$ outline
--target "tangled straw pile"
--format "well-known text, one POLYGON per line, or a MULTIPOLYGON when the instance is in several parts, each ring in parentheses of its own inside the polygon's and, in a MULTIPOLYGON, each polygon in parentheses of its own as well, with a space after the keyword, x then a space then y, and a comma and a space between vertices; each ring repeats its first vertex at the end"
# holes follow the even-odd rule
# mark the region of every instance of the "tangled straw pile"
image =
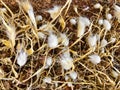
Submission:
MULTIPOLYGON (((120 27, 120 7, 117 1, 111 3, 110 1, 107 3, 103 1, 96 2, 96 1, 89 0, 87 4, 78 1, 78 5, 74 3, 78 0, 67 0, 64 5, 55 5, 51 8, 43 9, 45 10, 39 9, 45 14, 49 17, 42 15, 36 14, 31 3, 35 1, 23 0, 18 0, 14 1, 18 7, 16 11, 12 11, 9 7, 5 2, 1 0, 0 3, 2 5, 0 8, 0 89, 7 90, 17 90, 15 89, 24 90, 42 90, 46 89, 61 90, 82 90, 86 89, 87 90, 119 90, 120 88, 120 27), (83 7, 79 6, 80 2, 83 7)), ((51 1, 52 0, 48 0, 50 4, 51 1)))

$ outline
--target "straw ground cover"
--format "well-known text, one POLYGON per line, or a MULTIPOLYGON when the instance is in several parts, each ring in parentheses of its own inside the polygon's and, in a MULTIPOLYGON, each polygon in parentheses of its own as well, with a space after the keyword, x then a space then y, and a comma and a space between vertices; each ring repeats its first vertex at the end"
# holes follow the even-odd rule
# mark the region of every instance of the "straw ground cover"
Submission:
POLYGON ((120 4, 119 0, 29 0, 0 0, 0 90, 114 90, 120 90, 120 4))

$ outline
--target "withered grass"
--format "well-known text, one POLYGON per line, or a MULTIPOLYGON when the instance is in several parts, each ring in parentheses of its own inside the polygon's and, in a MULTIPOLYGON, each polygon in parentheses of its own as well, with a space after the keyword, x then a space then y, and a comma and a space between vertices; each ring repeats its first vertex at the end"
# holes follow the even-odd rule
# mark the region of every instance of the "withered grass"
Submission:
POLYGON ((0 16, 4 19, 6 23, 14 26, 16 30, 15 31, 16 35, 15 37, 15 41, 8 38, 6 32, 6 28, 0 19, 0 90, 73 90, 120 90, 120 23, 114 16, 113 5, 116 3, 120 3, 119 1, 112 2, 112 0, 107 1, 89 0, 60 0, 56 1, 52 0, 39 0, 38 1, 31 0, 34 9, 35 15, 39 14, 43 15, 43 20, 37 23, 37 28, 32 25, 29 17, 27 13, 13 0, 11 5, 7 0, 1 0, 0 3, 1 8, 5 8, 8 10, 5 12, 0 10, 0 16), (54 49, 50 49, 47 44, 47 39, 41 39, 37 38, 33 32, 35 28, 37 32, 43 32, 48 37, 48 33, 38 28, 47 22, 48 28, 52 27, 57 36, 60 32, 67 33, 70 40, 70 44, 69 46, 70 52, 74 60, 74 64, 71 70, 67 71, 62 70, 59 60, 59 56, 62 52, 63 47, 60 43, 60 46, 54 49), (105 48, 105 52, 101 53, 100 41, 97 43, 97 49, 93 52, 92 48, 89 48, 86 39, 90 32, 100 34, 100 40, 104 38, 109 41, 111 36, 116 38, 116 42, 108 44, 105 48), (82 38, 77 38, 77 25, 75 26, 70 24, 69 19, 80 16, 86 16, 92 21, 90 26, 87 29, 85 33, 82 38), (112 27, 110 31, 106 32, 103 26, 98 25, 98 21, 101 17, 105 18, 105 14, 108 7, 110 8, 110 12, 113 16, 111 21, 112 27), (18 54, 17 50, 21 47, 21 42, 28 55, 28 60, 26 64, 21 68, 17 65, 16 60, 18 54), (56 4, 59 5, 59 3, 62 7, 60 11, 56 17, 52 20, 49 15, 46 11, 56 4), (98 53, 102 60, 100 64, 94 65, 88 60, 88 55, 89 55, 94 53, 98 53), (72 81, 74 80, 70 79, 66 82, 64 78, 72 69, 78 73, 77 81, 72 81), (53 56, 53 63, 49 69, 44 69, 45 63, 47 56, 53 56), (46 84, 42 81, 45 76, 52 76, 52 84, 46 84), (102 3, 103 9, 99 10, 93 9, 93 5, 98 2, 102 3), (119 76, 115 78, 112 74, 112 70, 116 70, 119 76), (68 81, 72 83, 74 87, 71 88, 67 86, 68 81), (88 5, 91 9, 84 11, 82 10, 88 5), (43 7, 42 9, 42 4, 38 3, 40 1, 44 1, 43 7), (58 85, 57 87, 55 86, 56 82, 58 85), (12 4, 15 6, 12 9, 12 4), (59 23, 59 19, 62 21, 59 23))

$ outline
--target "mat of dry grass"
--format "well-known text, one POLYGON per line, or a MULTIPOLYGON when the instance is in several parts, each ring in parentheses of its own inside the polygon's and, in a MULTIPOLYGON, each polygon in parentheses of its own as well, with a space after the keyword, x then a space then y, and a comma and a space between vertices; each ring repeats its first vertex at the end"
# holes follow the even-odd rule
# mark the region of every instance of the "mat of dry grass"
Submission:
POLYGON ((0 90, 120 90, 120 0, 0 0, 0 90))

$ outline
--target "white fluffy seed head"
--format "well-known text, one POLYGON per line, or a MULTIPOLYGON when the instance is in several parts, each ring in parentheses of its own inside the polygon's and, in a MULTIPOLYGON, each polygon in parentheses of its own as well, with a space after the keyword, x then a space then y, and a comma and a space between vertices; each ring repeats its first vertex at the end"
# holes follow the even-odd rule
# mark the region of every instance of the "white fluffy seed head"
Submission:
POLYGON ((64 53, 63 52, 62 56, 67 57, 71 57, 70 54, 69 48, 65 48, 63 49, 64 53))
POLYGON ((86 17, 81 17, 83 16, 79 17, 77 29, 77 37, 81 37, 84 33, 85 31, 85 27, 90 25, 90 20, 86 17))
POLYGON ((50 9, 47 11, 50 15, 53 20, 59 13, 61 8, 60 6, 55 6, 51 9, 50 9))
POLYGON ((108 20, 104 20, 103 23, 104 27, 108 32, 111 28, 111 24, 108 20))
POLYGON ((38 32, 38 37, 42 39, 45 39, 46 37, 46 35, 44 33, 40 32, 38 32))
POLYGON ((105 52, 105 48, 101 48, 101 53, 104 53, 105 52))
POLYGON ((55 82, 55 87, 58 87, 58 82, 55 82))
POLYGON ((99 55, 95 54, 88 56, 90 61, 94 64, 97 64, 101 62, 101 59, 99 55))
POLYGON ((31 21, 35 28, 37 28, 37 26, 34 13, 32 10, 29 10, 28 13, 29 16, 31 21))
POLYGON ((103 39, 101 42, 101 47, 105 47, 108 43, 106 39, 103 39))
POLYGON ((78 76, 76 72, 75 71, 71 71, 69 75, 70 75, 71 79, 75 80, 77 77, 78 76))
POLYGON ((99 25, 103 25, 103 19, 99 19, 98 22, 99 25))
POLYGON ((49 68, 52 64, 52 60, 53 62, 52 57, 49 56, 46 60, 46 64, 45 69, 49 68))
POLYGON ((5 12, 3 13, 7 12, 7 9, 6 8, 0 8, 0 11, 5 12))
POLYGON ((63 69, 68 70, 72 68, 73 64, 72 60, 70 59, 72 58, 62 58, 61 60, 61 64, 63 69))
POLYGON ((21 67, 25 65, 27 61, 27 53, 23 50, 21 50, 17 58, 17 64, 21 67))
POLYGON ((51 77, 45 77, 43 80, 44 83, 49 83, 49 85, 52 81, 51 77))
POLYGON ((38 28, 41 30, 42 30, 46 31, 47 25, 48 24, 44 24, 38 28))
POLYGON ((96 3, 94 6, 95 9, 100 9, 102 7, 100 3, 96 3))
POLYGON ((67 83, 68 87, 73 87, 72 83, 70 82, 67 83))
POLYGON ((62 43, 64 46, 68 46, 69 44, 69 39, 65 33, 61 33, 60 35, 61 37, 62 43))
POLYGON ((48 38, 48 46, 51 48, 56 48, 58 45, 58 39, 56 35, 51 33, 50 34, 48 38))
POLYGON ((89 47, 96 47, 97 41, 97 36, 95 35, 89 35, 88 40, 89 47))
POLYGON ((43 19, 41 15, 37 15, 36 18, 36 20, 37 22, 42 20, 43 19))
POLYGON ((73 17, 72 19, 71 17, 70 22, 72 25, 76 25, 77 22, 76 21, 73 17))
POLYGON ((90 9, 90 7, 88 6, 84 8, 83 11, 86 11, 90 9))
POLYGON ((83 22, 79 21, 78 24, 78 28, 76 29, 78 29, 77 33, 77 37, 80 37, 84 34, 85 30, 85 24, 83 22))
POLYGON ((86 17, 84 17, 82 18, 85 24, 85 26, 89 26, 90 24, 90 20, 86 17))
POLYGON ((51 66, 52 62, 52 57, 48 57, 46 61, 46 64, 49 66, 51 66))
POLYGON ((106 18, 109 20, 113 19, 112 18, 112 16, 109 12, 107 15, 106 13, 106 18))
POLYGON ((118 5, 114 5, 114 10, 119 11, 120 13, 120 7, 118 5))
POLYGON ((30 11, 28 10, 33 10, 33 8, 31 4, 28 0, 22 0, 19 2, 18 0, 19 3, 26 12, 30 11))
POLYGON ((65 80, 68 81, 69 77, 68 75, 65 75, 65 80))
POLYGON ((37 26, 36 22, 33 8, 31 4, 28 0, 24 0, 20 2, 20 4, 26 12, 27 12, 32 23, 35 27, 36 29, 37 27, 37 26))
POLYGON ((60 58, 60 61, 63 69, 68 70, 72 68, 73 64, 73 58, 67 54, 67 55, 63 53, 60 58))
POLYGON ((100 35, 98 34, 96 34, 97 41, 100 41, 100 35))
POLYGON ((120 7, 118 5, 114 5, 114 14, 117 19, 120 20, 120 7))
POLYGON ((112 37, 110 38, 110 42, 114 43, 116 40, 116 38, 112 37))

